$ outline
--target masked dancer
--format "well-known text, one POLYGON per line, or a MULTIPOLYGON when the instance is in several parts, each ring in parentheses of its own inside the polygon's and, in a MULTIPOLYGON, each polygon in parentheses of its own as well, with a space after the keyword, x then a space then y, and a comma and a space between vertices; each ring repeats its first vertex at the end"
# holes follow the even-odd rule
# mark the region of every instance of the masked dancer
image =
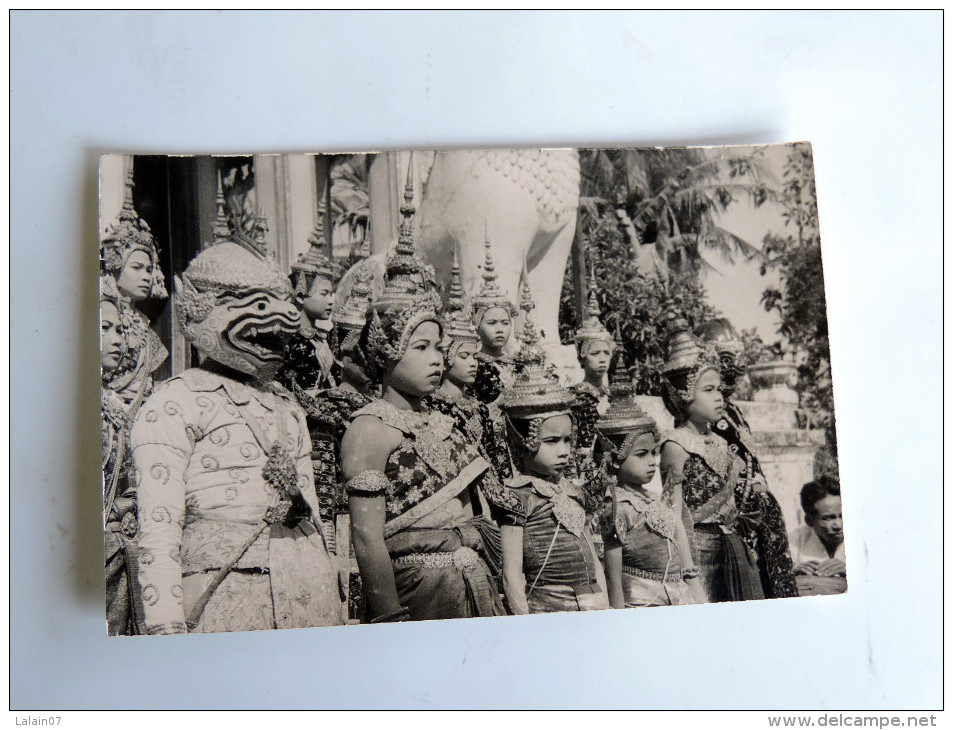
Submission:
POLYGON ((176 309, 183 334, 203 356, 202 363, 163 383, 142 406, 132 431, 131 443, 138 484, 140 536, 140 580, 147 628, 151 634, 232 631, 320 626, 343 622, 337 577, 320 530, 305 416, 291 394, 273 381, 284 346, 300 325, 288 279, 267 257, 257 241, 236 230, 233 241, 211 245, 194 258, 176 285, 176 309))

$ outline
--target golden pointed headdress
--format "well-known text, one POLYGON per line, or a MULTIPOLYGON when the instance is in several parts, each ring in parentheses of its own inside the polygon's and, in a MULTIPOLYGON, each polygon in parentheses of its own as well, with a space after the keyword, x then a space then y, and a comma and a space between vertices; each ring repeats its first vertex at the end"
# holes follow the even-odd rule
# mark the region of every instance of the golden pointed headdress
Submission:
POLYGON ((297 262, 291 265, 292 277, 295 287, 296 295, 303 298, 308 296, 315 280, 321 278, 333 282, 335 278, 328 251, 329 247, 325 239, 323 208, 319 208, 316 224, 308 238, 309 250, 299 255, 297 262))
POLYGON ((710 343, 704 343, 694 336, 684 318, 671 309, 667 314, 669 333, 668 358, 661 368, 670 395, 677 397, 682 403, 687 403, 694 399, 695 386, 698 378, 702 373, 710 369, 720 370, 720 361, 717 351, 710 343), (679 389, 674 386, 671 379, 683 375, 687 377, 685 387, 679 389))
POLYGON ((400 360, 406 351, 410 336, 416 327, 427 321, 440 322, 441 303, 434 269, 416 253, 413 230, 413 218, 416 211, 413 202, 413 159, 409 163, 403 203, 400 209, 402 220, 395 249, 387 258, 384 287, 379 297, 368 306, 367 320, 366 355, 369 362, 381 373, 387 360, 400 360))
POLYGON ((448 302, 443 314, 444 324, 444 337, 446 345, 446 358, 447 368, 452 366, 460 346, 466 343, 481 344, 481 339, 471 318, 470 313, 465 301, 458 258, 455 250, 448 297, 448 302))
POLYGON ((117 221, 108 228, 100 244, 100 253, 101 269, 117 278, 132 252, 137 250, 146 252, 149 257, 153 268, 153 278, 149 297, 162 299, 168 296, 158 258, 157 243, 148 223, 139 216, 134 206, 133 197, 134 182, 132 161, 130 163, 126 175, 124 186, 124 199, 117 221))
POLYGON ((595 342, 606 342, 615 350, 615 342, 612 335, 603 324, 601 320, 601 312, 596 295, 596 284, 594 274, 590 279, 588 303, 586 314, 574 337, 581 358, 586 355, 591 344, 595 342))
POLYGON ((634 400, 635 390, 628 370, 624 365, 621 355, 617 360, 612 376, 610 385, 609 408, 599 419, 596 428, 604 435, 626 434, 655 429, 657 424, 634 400))
POLYGON ((517 314, 516 308, 505 293, 500 290, 497 279, 488 232, 485 232, 485 260, 482 275, 483 282, 481 288, 471 299, 472 317, 474 324, 478 327, 487 310, 493 308, 501 308, 506 310, 513 319, 517 314))
POLYGON ((531 314, 534 304, 528 283, 524 278, 521 285, 520 306, 525 316, 519 336, 521 347, 514 358, 517 373, 513 384, 503 392, 502 406, 508 417, 517 419, 544 418, 569 413, 574 397, 571 391, 561 385, 552 368, 547 366, 544 352, 539 343, 539 335, 531 314))

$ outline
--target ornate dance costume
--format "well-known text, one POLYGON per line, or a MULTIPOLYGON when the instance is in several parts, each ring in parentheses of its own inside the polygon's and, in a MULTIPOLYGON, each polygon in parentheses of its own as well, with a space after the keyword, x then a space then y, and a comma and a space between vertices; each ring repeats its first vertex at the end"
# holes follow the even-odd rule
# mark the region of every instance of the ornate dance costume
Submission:
MULTIPOLYGON (((664 487, 669 494, 680 482, 682 491, 682 518, 688 534, 693 558, 710 602, 764 598, 757 570, 756 560, 739 535, 739 514, 735 499, 735 488, 745 463, 731 453, 725 440, 712 433, 703 436, 683 426, 674 429, 663 440, 662 445, 671 440, 688 454, 680 474, 663 474, 664 487)), ((721 362, 713 346, 704 345, 691 335, 682 319, 677 317, 673 323, 674 333, 669 346, 669 359, 663 366, 667 386, 666 403, 677 419, 687 417, 688 408, 696 396, 696 383, 703 373, 713 370, 720 373, 721 362), (684 387, 675 384, 682 377, 684 387)))
MULTIPOLYGON (((517 509, 501 509, 499 524, 522 527, 522 565, 528 608, 532 613, 609 609, 604 573, 593 543, 586 506, 599 504, 587 490, 589 483, 556 477, 547 479, 517 471, 511 479, 506 480, 507 490, 519 500, 517 509)), ((547 368, 531 313, 534 305, 528 285, 524 280, 519 304, 524 312, 524 323, 520 337, 522 345, 517 357, 519 373, 513 385, 503 393, 502 406, 507 419, 512 448, 520 454, 535 454, 540 448, 539 430, 547 419, 570 415, 573 397, 547 368), (527 426, 525 435, 514 422, 525 422, 527 426)))
POLYGON ((733 403, 727 400, 725 417, 714 424, 713 432, 725 439, 731 452, 743 460, 745 465, 736 484, 735 495, 740 514, 739 531, 746 543, 757 552, 760 577, 765 598, 795 597, 799 595, 784 521, 780 506, 773 494, 765 488, 755 489, 750 485, 766 483, 754 446, 751 431, 741 413, 733 403))
POLYGON ((690 558, 680 555, 675 538, 675 520, 680 518, 671 507, 665 504, 660 496, 641 488, 617 488, 615 495, 608 500, 614 519, 602 530, 607 549, 617 546, 622 548, 622 585, 625 607, 634 607, 691 604, 695 602, 683 577, 684 570, 689 567, 690 558))
POLYGON ((573 420, 576 427, 577 449, 587 452, 591 451, 596 435, 596 428, 601 415, 606 409, 608 405, 608 388, 600 389, 585 381, 569 387, 575 398, 572 408, 573 420))
MULTIPOLYGON (((663 438, 662 445, 669 441, 677 444, 689 454, 682 471, 683 518, 688 534, 694 561, 700 572, 700 578, 710 602, 763 598, 756 566, 738 532, 738 511, 734 497, 734 486, 743 468, 743 463, 731 455, 725 442, 713 434, 703 437, 682 428, 676 428, 663 438)), ((674 481, 666 480, 666 491, 674 488, 674 481)))
MULTIPOLYGON (((679 524, 681 509, 675 510, 658 495, 645 489, 642 484, 623 484, 614 478, 608 490, 601 526, 606 550, 619 549, 621 553, 621 573, 618 577, 622 592, 621 601, 625 607, 672 605, 696 603, 684 577, 692 568, 691 556, 682 553, 679 547, 679 524)), ((620 358, 613 376, 610 405, 598 426, 598 435, 603 457, 602 465, 607 478, 617 476, 642 436, 650 436, 653 446, 658 437, 657 424, 634 400, 631 380, 620 358)), ((638 455, 635 464, 645 464, 638 455)))
POLYGON ((292 287, 258 247, 241 233, 234 233, 236 243, 226 242, 208 247, 193 260, 176 287, 179 322, 187 338, 207 356, 205 367, 191 369, 161 385, 142 407, 132 431, 131 442, 138 486, 140 535, 140 583, 149 633, 212 632, 329 625, 342 622, 337 578, 315 516, 318 510, 310 459, 311 449, 303 412, 286 389, 269 381, 280 363, 281 344, 299 327, 298 311, 288 302, 292 287))
MULTIPOLYGON (((504 389, 512 386, 515 376, 515 362, 512 357, 505 355, 495 357, 483 352, 477 355, 479 361, 476 380, 473 387, 474 396, 483 403, 489 404, 497 401, 504 389)), ((517 312, 516 308, 506 295, 499 287, 492 258, 490 242, 488 237, 485 241, 485 261, 482 275, 483 283, 481 288, 473 297, 471 303, 472 322, 478 328, 488 310, 497 308, 502 309, 509 315, 511 321, 515 320, 517 312)))
POLYGON ((488 404, 496 402, 504 390, 513 383, 515 376, 515 364, 511 357, 505 356, 494 358, 482 352, 477 354, 478 362, 477 376, 473 388, 474 396, 483 403, 488 404))
MULTIPOLYGON (((401 409, 380 397, 354 413, 351 419, 374 418, 402 435, 400 443, 387 456, 383 470, 369 469, 352 476, 347 485, 348 493, 356 498, 383 498, 385 515, 382 539, 391 560, 400 611, 373 617, 373 622, 406 618, 417 620, 494 615, 502 613, 499 590, 487 565, 485 535, 495 532, 485 513, 489 503, 506 503, 506 496, 489 464, 450 416, 434 411, 401 409)), ((439 323, 440 302, 433 270, 415 254, 411 221, 413 191, 408 179, 401 211, 403 217, 396 248, 388 259, 384 290, 369 308, 361 341, 370 374, 383 383, 388 367, 404 359, 414 332, 422 323, 439 323)), ((378 576, 363 575, 364 593, 375 590, 370 582, 378 576)), ((361 530, 360 516, 352 513, 355 535, 361 530)), ((367 553, 358 552, 359 563, 367 553)))
MULTIPOLYGON (((332 388, 338 385, 333 373, 335 361, 329 341, 330 332, 310 323, 307 316, 303 314, 300 328, 286 345, 283 355, 283 362, 276 379, 293 393, 296 385, 303 390, 308 391, 332 388)), ((307 252, 300 255, 299 260, 291 266, 296 302, 302 303, 309 295, 316 280, 321 279, 334 282, 334 274, 329 259, 324 253, 326 246, 323 233, 323 225, 319 222, 308 240, 310 246, 307 252)))
POLYGON ((134 510, 119 517, 113 509, 116 500, 136 499, 136 489, 128 480, 129 453, 128 449, 129 427, 143 402, 153 390, 153 374, 169 356, 159 337, 151 328, 148 318, 137 309, 131 296, 120 291, 118 283, 133 254, 146 254, 152 271, 148 289, 137 294, 140 299, 167 298, 163 275, 159 265, 156 240, 148 224, 138 216, 133 204, 133 172, 131 164, 127 171, 124 200, 117 222, 108 229, 100 245, 101 276, 100 281, 101 300, 113 303, 117 310, 123 343, 116 368, 103 373, 102 391, 104 535, 107 624, 109 634, 139 634, 144 630, 137 576, 137 524, 134 510))
POLYGON ((763 591, 766 598, 795 597, 798 593, 786 528, 780 506, 774 496, 766 487, 767 483, 757 455, 750 428, 739 409, 731 402, 730 397, 735 382, 745 371, 744 343, 726 319, 715 319, 704 324, 695 331, 695 336, 714 345, 720 358, 722 380, 725 385, 725 415, 713 425, 713 431, 728 442, 730 451, 742 460, 745 466, 736 485, 735 496, 740 514, 739 531, 748 546, 756 552, 763 591))
POLYGON ((507 504, 507 497, 485 458, 461 435, 452 418, 436 411, 418 412, 399 409, 380 398, 354 413, 353 418, 372 416, 404 435, 400 445, 389 455, 385 472, 365 472, 348 482, 348 491, 362 495, 382 494, 386 501, 385 543, 391 556, 399 598, 413 620, 500 615, 499 590, 486 563, 487 547, 483 539, 495 528, 488 523, 481 497, 493 504, 507 504))
POLYGON ((527 601, 532 613, 609 609, 603 572, 592 539, 584 506, 585 496, 581 487, 565 479, 555 483, 530 475, 519 473, 506 482, 506 487, 519 501, 519 508, 500 512, 500 524, 511 524, 523 527, 523 569, 526 580, 527 601))

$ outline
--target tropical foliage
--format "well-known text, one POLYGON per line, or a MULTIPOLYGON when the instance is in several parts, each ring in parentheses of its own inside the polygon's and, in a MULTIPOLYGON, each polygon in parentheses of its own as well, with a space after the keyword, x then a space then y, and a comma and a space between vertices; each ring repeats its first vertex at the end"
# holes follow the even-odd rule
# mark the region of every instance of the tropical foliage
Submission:
POLYGON ((765 288, 761 301, 767 311, 776 310, 780 318, 779 333, 790 346, 799 369, 800 412, 805 425, 825 429, 830 454, 818 459, 823 471, 833 470, 836 478, 836 438, 829 347, 827 312, 822 265, 812 153, 809 144, 793 145, 784 169, 780 201, 783 207, 784 229, 782 233, 771 233, 764 237, 762 275, 775 269, 780 277, 781 286, 765 288))
MULTIPOLYGON (((606 327, 616 335, 638 393, 660 396, 662 392, 661 366, 665 360, 668 335, 662 314, 673 307, 684 316, 689 326, 693 327, 719 314, 706 303, 704 291, 696 276, 689 273, 671 272, 667 278, 657 272, 646 275, 640 271, 631 254, 628 236, 613 209, 608 208, 594 217, 588 210, 582 213, 590 267, 596 282, 595 293, 606 327)), ((568 269, 563 285, 560 307, 561 339, 568 342, 581 321, 573 301, 573 286, 571 274, 568 269)))
POLYGON ((748 259, 760 255, 756 246, 718 225, 717 216, 737 201, 748 200, 756 207, 776 198, 774 180, 763 160, 762 148, 739 151, 696 148, 630 148, 625 150, 603 149, 581 150, 582 195, 581 208, 590 219, 604 215, 609 208, 617 208, 617 214, 630 220, 638 240, 632 244, 653 244, 669 270, 686 274, 696 274, 710 266, 701 254, 705 251, 716 253, 730 264, 739 256, 748 259))

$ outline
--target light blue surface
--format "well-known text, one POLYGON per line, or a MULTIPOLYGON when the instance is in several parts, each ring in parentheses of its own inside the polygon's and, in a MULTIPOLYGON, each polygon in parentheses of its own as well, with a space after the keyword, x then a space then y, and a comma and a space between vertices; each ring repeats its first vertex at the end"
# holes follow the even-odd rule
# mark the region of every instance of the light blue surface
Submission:
POLYGON ((699 13, 461 14, 37 13, 13 12, 11 20, 11 409, 11 705, 13 709, 125 708, 580 707, 789 709, 936 708, 941 702, 940 340, 941 252, 941 17, 939 13, 699 13), (106 640, 103 616, 100 537, 97 529, 96 164, 102 151, 255 152, 419 146, 743 143, 794 140, 813 141, 827 284, 851 589, 846 597, 655 610, 232 635, 106 640))

